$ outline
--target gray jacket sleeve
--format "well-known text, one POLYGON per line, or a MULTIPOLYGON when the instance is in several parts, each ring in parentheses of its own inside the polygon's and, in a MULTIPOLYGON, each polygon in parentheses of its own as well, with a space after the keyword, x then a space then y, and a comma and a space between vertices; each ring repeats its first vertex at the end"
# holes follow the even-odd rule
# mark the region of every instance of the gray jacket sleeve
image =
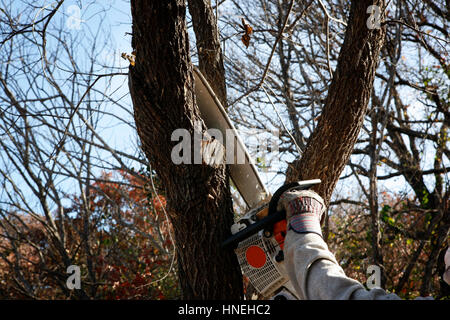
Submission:
POLYGON ((325 242, 318 234, 312 233, 299 234, 289 229, 286 236, 284 249, 285 253, 285 265, 288 276, 294 287, 301 299, 322 300, 396 300, 400 299, 397 295, 388 293, 384 290, 380 288, 375 288, 368 290, 359 282, 346 276, 343 270, 339 265, 335 257, 329 250, 325 242))

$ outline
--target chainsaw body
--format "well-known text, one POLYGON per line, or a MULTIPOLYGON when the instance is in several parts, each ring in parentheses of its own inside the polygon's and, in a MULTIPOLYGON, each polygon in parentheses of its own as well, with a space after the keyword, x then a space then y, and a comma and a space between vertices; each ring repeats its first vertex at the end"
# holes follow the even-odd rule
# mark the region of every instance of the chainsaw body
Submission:
MULTIPOLYGON (((263 229, 240 242, 235 250, 242 272, 249 280, 255 289, 262 295, 266 297, 270 297, 282 290, 285 286, 289 287, 287 274, 284 265, 284 257, 283 248, 284 236, 281 243, 272 235, 268 237, 264 234, 264 230, 263 229)), ((296 291, 292 290, 291 294, 296 291)))
POLYGON ((237 256, 242 272, 261 295, 275 299, 299 299, 288 277, 284 263, 284 242, 287 230, 286 215, 285 210, 277 211, 278 201, 283 193, 290 190, 302 190, 307 189, 316 184, 320 183, 319 179, 314 180, 300 181, 285 185, 278 189, 272 197, 269 203, 260 206, 251 210, 235 223, 231 228, 232 236, 223 242, 222 246, 226 249, 233 247, 237 256))

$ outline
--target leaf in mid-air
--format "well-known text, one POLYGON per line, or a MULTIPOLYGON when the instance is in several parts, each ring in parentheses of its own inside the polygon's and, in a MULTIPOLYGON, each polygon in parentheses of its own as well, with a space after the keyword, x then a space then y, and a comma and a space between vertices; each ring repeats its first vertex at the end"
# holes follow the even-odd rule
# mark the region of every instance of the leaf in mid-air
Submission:
POLYGON ((242 41, 247 48, 249 48, 248 47, 250 43, 250 36, 253 32, 253 30, 251 26, 245 22, 245 21, 242 17, 242 29, 244 30, 244 34, 241 38, 242 41))

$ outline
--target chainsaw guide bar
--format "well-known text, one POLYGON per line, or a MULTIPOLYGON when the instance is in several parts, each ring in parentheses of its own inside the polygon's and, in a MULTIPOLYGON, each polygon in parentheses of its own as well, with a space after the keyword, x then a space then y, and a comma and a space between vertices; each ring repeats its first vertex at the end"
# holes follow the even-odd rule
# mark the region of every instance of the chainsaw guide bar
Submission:
POLYGON ((238 191, 241 195, 248 207, 252 208, 264 201, 268 201, 270 194, 261 179, 244 143, 241 139, 236 129, 232 123, 223 107, 207 81, 198 68, 194 66, 195 92, 198 106, 203 120, 208 129, 217 129, 222 133, 225 145, 229 145, 226 142, 227 137, 233 136, 235 149, 233 154, 243 154, 245 157, 243 164, 239 164, 235 161, 229 165, 231 178, 238 191))

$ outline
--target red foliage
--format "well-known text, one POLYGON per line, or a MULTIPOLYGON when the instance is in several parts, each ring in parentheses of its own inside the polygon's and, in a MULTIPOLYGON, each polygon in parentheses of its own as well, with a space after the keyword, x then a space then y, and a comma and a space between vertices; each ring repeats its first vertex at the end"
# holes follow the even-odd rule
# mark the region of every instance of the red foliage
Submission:
MULTIPOLYGON (((173 248, 170 235, 171 227, 164 213, 166 202, 164 195, 153 196, 148 187, 149 179, 144 175, 136 174, 132 175, 121 171, 114 173, 104 173, 86 190, 85 195, 72 195, 72 207, 64 210, 71 214, 64 217, 63 225, 65 232, 65 250, 73 259, 71 263, 81 268, 81 283, 86 292, 96 292, 91 298, 100 299, 158 299, 175 298, 179 295, 175 272, 171 268, 173 248), (88 235, 89 253, 86 253, 82 235, 86 231, 88 235), (92 280, 92 270, 94 274, 95 281, 92 280), (93 266, 89 273, 88 265, 93 266)), ((0 254, 8 256, 8 263, 0 258, 0 297, 11 298, 26 298, 14 282, 16 261, 26 279, 35 289, 36 297, 43 299, 67 299, 67 290, 64 292, 59 285, 61 277, 67 277, 65 264, 57 250, 51 244, 51 235, 37 220, 21 214, 22 223, 18 223, 16 238, 23 239, 20 244, 14 243, 16 252, 6 237, 0 237, 0 254)), ((0 228, 0 236, 5 231, 0 228)), ((12 235, 12 230, 7 231, 12 235)))

